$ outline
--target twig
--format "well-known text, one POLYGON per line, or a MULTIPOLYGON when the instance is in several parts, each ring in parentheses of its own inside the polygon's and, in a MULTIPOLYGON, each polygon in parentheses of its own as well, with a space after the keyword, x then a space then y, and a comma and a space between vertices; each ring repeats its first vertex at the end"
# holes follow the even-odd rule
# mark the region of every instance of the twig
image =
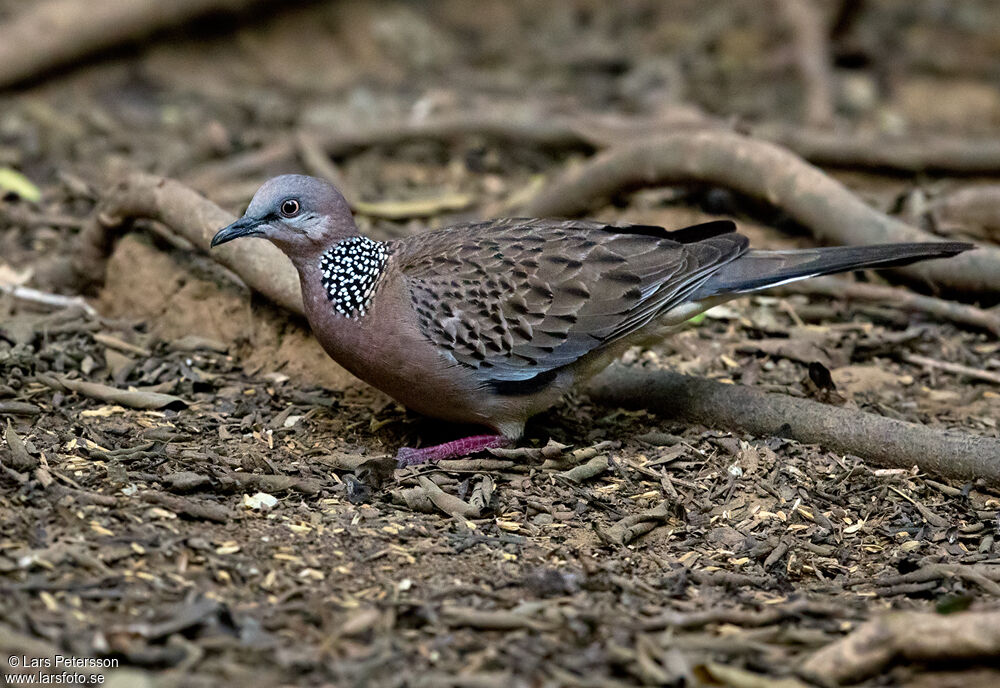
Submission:
MULTIPOLYGON (((520 210, 528 216, 560 216, 577 214, 624 190, 644 185, 703 182, 726 187, 771 202, 809 229, 822 242, 853 245, 934 240, 933 236, 877 211, 837 181, 790 152, 778 146, 726 131, 698 131, 663 136, 649 141, 614 148, 563 174, 520 210)), ((944 261, 929 261, 895 270, 907 278, 959 291, 968 296, 1000 293, 1000 249, 984 247, 944 261)))
POLYGON ((769 289, 766 293, 783 296, 798 294, 803 295, 818 296, 883 304, 891 304, 893 308, 914 312, 924 313, 940 319, 987 330, 995 336, 1000 338, 1000 311, 993 311, 934 297, 917 294, 907 289, 869 283, 855 282, 835 277, 822 277, 792 283, 769 289))
POLYGON ((465 194, 446 194, 436 198, 405 200, 394 201, 390 200, 371 202, 354 201, 351 205, 359 214, 375 218, 398 220, 414 218, 426 218, 447 212, 452 212, 469 207, 473 202, 473 198, 465 194))
MULTIPOLYGON (((395 145, 412 140, 454 140, 470 136, 479 136, 513 142, 519 145, 554 148, 580 148, 598 150, 624 144, 639 142, 679 130, 712 129, 727 130, 727 123, 688 109, 681 108, 652 118, 623 117, 601 118, 591 115, 517 117, 491 111, 458 112, 418 122, 379 123, 374 127, 315 134, 330 156, 339 157, 374 145, 395 145)), ((1000 172, 1000 142, 995 138, 961 138, 936 135, 932 138, 896 137, 861 135, 853 131, 829 131, 813 127, 767 124, 752 126, 753 136, 785 145, 814 164, 905 172, 946 171, 967 174, 1000 172)), ((284 158, 290 157, 293 145, 285 144, 284 158)))
POLYGON ((832 73, 832 59, 824 19, 819 8, 810 0, 775 0, 779 13, 792 35, 792 46, 805 97, 804 119, 809 125, 827 126, 834 118, 834 83, 832 73))
POLYGON ((1000 385, 1000 373, 977 369, 959 364, 935 359, 916 354, 908 353, 904 353, 900 356, 904 361, 929 368, 934 368, 957 375, 993 383, 1000 385))
POLYGON ((429 500, 439 509, 446 514, 460 516, 464 518, 480 518, 480 509, 456 497, 445 492, 426 476, 418 476, 418 482, 429 500))
POLYGON ((113 507, 117 505, 117 499, 112 495, 102 494, 82 489, 64 486, 54 482, 49 488, 54 494, 61 497, 67 495, 71 496, 74 500, 80 503, 109 507, 113 507))
POLYGON ((545 622, 514 611, 502 610, 486 610, 464 607, 446 606, 441 609, 440 615, 443 621, 450 626, 464 626, 484 630, 512 630, 525 629, 537 631, 549 629, 552 625, 545 622))
POLYGON ((740 626, 745 628, 760 627, 776 624, 791 618, 802 616, 827 617, 835 618, 844 616, 849 610, 846 606, 831 607, 804 600, 787 604, 765 607, 759 610, 749 610, 737 608, 718 607, 689 612, 668 611, 651 618, 642 620, 639 624, 639 628, 646 632, 663 630, 669 628, 696 629, 711 625, 722 624, 740 626))
POLYGON ((485 458, 469 458, 465 459, 443 459, 434 464, 436 469, 446 472, 454 472, 471 473, 482 472, 499 473, 508 471, 519 472, 526 471, 531 466, 511 461, 485 458))
POLYGON ((1000 439, 940 430, 879 416, 854 409, 830 406, 807 400, 760 392, 740 385, 729 385, 660 370, 653 371, 619 365, 613 366, 592 381, 588 390, 592 398, 599 402, 633 408, 639 407, 710 426, 746 432, 759 436, 779 436, 858 456, 877 465, 906 468, 916 465, 924 471, 947 477, 965 479, 981 478, 991 484, 1000 484, 1000 439))
POLYGON ((558 442, 550 438, 544 447, 524 447, 508 448, 500 447, 487 449, 487 453, 502 459, 523 462, 554 461, 560 458, 569 446, 558 442))
POLYGON ((292 136, 283 136, 278 132, 267 146, 235 155, 226 159, 205 164, 185 175, 185 181, 202 190, 213 188, 226 181, 259 173, 264 169, 290 160, 297 154, 310 172, 334 182, 339 175, 328 159, 345 156, 373 146, 393 146, 416 140, 456 141, 472 136, 511 142, 525 146, 549 148, 584 148, 592 150, 673 130, 709 126, 722 126, 693 108, 678 107, 648 119, 591 115, 559 116, 527 116, 489 110, 457 112, 428 119, 392 122, 380 121, 375 125, 338 128, 334 131, 304 129, 292 136))
POLYGON ((0 400, 0 414, 19 415, 37 415, 42 412, 41 408, 33 404, 24 402, 4 400, 0 400))
POLYGON ((229 521, 231 515, 230 510, 221 504, 204 501, 197 501, 184 497, 153 491, 145 491, 139 495, 143 501, 163 507, 178 514, 197 520, 206 520, 221 523, 225 523, 229 521))
POLYGON ((78 307, 89 316, 94 317, 98 315, 97 311, 80 296, 67 296, 49 293, 23 286, 12 286, 0 284, 0 291, 10 295, 15 299, 34 304, 63 308, 78 307))
POLYGON ((776 579, 772 576, 759 576, 723 570, 710 571, 698 570, 688 570, 685 575, 697 585, 715 585, 725 587, 736 587, 749 586, 759 588, 766 588, 775 585, 776 579))
POLYGON ((219 482, 220 488, 232 490, 253 490, 267 492, 277 492, 294 491, 310 495, 319 493, 324 486, 321 482, 307 478, 286 475, 247 473, 226 470, 218 472, 215 477, 219 482))
POLYGON ((843 684, 856 682, 880 672, 897 658, 915 662, 937 662, 960 659, 992 658, 1000 654, 1000 611, 967 612, 944 615, 916 612, 898 612, 867 622, 845 637, 817 651, 804 662, 802 669, 806 674, 843 684))
POLYGON ((201 165, 183 175, 184 181, 199 190, 216 189, 221 185, 231 180, 259 174, 263 169, 291 161, 295 154, 295 143, 293 139, 279 136, 276 141, 271 141, 264 147, 239 153, 220 160, 215 160, 201 165))
POLYGON ((23 5, 24 9, 0 27, 0 89, 33 78, 52 69, 77 62, 82 58, 106 49, 137 40, 164 28, 181 24, 201 15, 216 12, 237 12, 258 3, 262 0, 175 0, 165 3, 158 0, 119 0, 81 3, 76 0, 49 0, 23 5))
POLYGON ((66 228, 77 230, 81 228, 84 222, 81 218, 68 215, 35 212, 27 207, 9 206, 0 208, 0 219, 7 225, 15 225, 27 228, 43 227, 66 228))
POLYGON ((560 477, 575 483, 579 483, 593 478, 608 470, 609 466, 609 461, 607 455, 597 455, 585 463, 574 467, 570 469, 557 474, 560 477))

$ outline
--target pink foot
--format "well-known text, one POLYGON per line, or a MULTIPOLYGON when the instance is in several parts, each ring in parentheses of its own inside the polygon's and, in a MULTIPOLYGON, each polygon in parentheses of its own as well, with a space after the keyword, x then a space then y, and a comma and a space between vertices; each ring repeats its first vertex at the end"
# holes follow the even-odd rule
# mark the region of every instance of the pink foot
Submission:
POLYGON ((476 435, 429 447, 417 449, 406 447, 400 448, 396 458, 398 467, 403 467, 438 461, 462 456, 492 448, 497 448, 509 445, 509 440, 501 435, 476 435))

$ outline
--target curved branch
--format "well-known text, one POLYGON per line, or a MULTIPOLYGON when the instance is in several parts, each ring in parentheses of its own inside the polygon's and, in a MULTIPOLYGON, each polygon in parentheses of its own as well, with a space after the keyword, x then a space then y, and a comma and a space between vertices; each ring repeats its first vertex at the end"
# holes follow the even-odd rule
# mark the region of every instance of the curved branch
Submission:
MULTIPOLYGON (((102 279, 106 258, 116 228, 133 219, 150 219, 163 223, 206 253, 216 231, 234 221, 235 217, 188 187, 176 181, 145 173, 132 173, 105 192, 95 213, 78 237, 73 266, 83 279, 96 282, 102 279)), ((211 251, 213 258, 233 271, 250 287, 286 309, 303 314, 298 276, 287 258, 274 246, 266 242, 233 242, 211 251)))
MULTIPOLYGON (((561 216, 579 214, 620 191, 645 185, 701 182, 723 186, 766 201, 782 209, 812 232, 820 242, 857 245, 935 240, 935 237, 875 210, 840 183, 782 147, 722 130, 685 132, 612 149, 563 174, 520 210, 529 216, 561 216)), ((945 261, 929 261, 894 270, 910 279, 974 295, 1000 293, 1000 249, 983 247, 945 261)))

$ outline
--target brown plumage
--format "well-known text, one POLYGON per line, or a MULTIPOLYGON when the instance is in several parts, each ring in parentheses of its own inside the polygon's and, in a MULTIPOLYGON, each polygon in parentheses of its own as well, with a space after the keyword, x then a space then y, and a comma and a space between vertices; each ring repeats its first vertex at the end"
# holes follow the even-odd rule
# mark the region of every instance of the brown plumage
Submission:
MULTIPOLYGON (((351 372, 419 412, 449 420, 484 425, 513 440, 521 435, 526 419, 556 402, 572 385, 599 371, 631 344, 655 340, 695 314, 739 294, 806 277, 866 267, 884 267, 958 254, 972 245, 950 242, 784 251, 753 251, 731 221, 715 221, 675 231, 641 225, 617 227, 591 221, 511 219, 461 225, 396 241, 376 242, 359 235, 345 200, 334 188, 316 178, 290 175, 271 179, 258 191, 243 218, 216 234, 213 246, 248 234, 267 237, 288 255, 299 272, 306 313, 316 335, 329 354, 351 372)), ((414 463, 497 443, 496 436, 484 436, 443 448, 401 451, 401 460, 414 463)))
POLYGON ((461 226, 389 243, 408 283, 420 329, 433 344, 488 382, 509 382, 525 380, 572 363, 596 349, 632 334, 658 315, 681 302, 713 268, 738 256, 748 244, 729 221, 700 225, 702 241, 683 245, 660 228, 609 226, 593 222, 507 219, 461 226))

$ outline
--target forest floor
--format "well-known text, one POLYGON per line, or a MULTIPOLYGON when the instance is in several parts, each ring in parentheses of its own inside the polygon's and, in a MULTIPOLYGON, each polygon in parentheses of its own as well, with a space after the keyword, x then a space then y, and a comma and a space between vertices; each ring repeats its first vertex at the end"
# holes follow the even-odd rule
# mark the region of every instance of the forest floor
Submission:
MULTIPOLYGON (((903 469, 880 469, 855 458, 781 439, 745 436, 597 405, 580 394, 531 422, 522 458, 482 457, 393 471, 396 448, 451 438, 456 430, 409 413, 328 361, 302 322, 264 301, 209 258, 168 240, 154 228, 121 237, 86 305, 41 309, 0 296, 0 413, 7 439, 0 461, 0 654, 73 653, 119 660, 106 676, 113 685, 558 686, 683 685, 684 680, 720 685, 809 685, 800 667, 814 654, 886 611, 996 610, 1000 604, 1000 492, 903 469), (79 381, 139 391, 126 403, 79 381), (440 491, 462 500, 464 507, 442 509, 440 491)), ((40 187, 41 202, 0 204, 0 278, 71 296, 82 288, 68 269, 75 235, 94 209, 104 168, 125 165, 178 178, 235 213, 272 173, 309 170, 300 158, 267 153, 288 134, 479 107, 529 111, 650 113, 694 102, 711 113, 774 121, 793 119, 798 85, 778 31, 748 3, 691 2, 623 10, 597 3, 549 4, 489 2, 472 11, 462 2, 317 4, 237 26, 216 22, 128 50, 0 96, 0 167, 16 166, 40 187)), ((986 333, 879 306, 816 298, 763 296, 729 303, 652 350, 629 351, 626 363, 696 374, 983 436, 998 436, 1000 385, 941 370, 935 360, 1000 374, 1000 341, 986 333)), ((543 149, 475 137, 362 147, 335 160, 354 199, 372 204, 358 219, 364 232, 383 239, 503 212, 509 201, 587 155, 588 150, 543 149)), ((959 136, 995 130, 1000 120, 996 86, 997 18, 956 27, 937 21, 930 3, 886 2, 857 21, 894 33, 899 42, 888 74, 870 65, 840 69, 854 127, 940 128, 959 136), (892 80, 886 96, 867 95, 882 79, 892 80), (923 45, 948 45, 928 63, 923 45)), ((757 247, 804 247, 812 239, 760 205, 720 190, 661 188, 626 195, 592 214, 601 219, 678 227, 720 215, 735 216, 757 247)), ((980 178, 831 171, 883 212, 908 213, 916 201, 980 178)), ((902 664, 857 677, 864 685, 988 686, 1000 683, 997 667, 902 664)))

